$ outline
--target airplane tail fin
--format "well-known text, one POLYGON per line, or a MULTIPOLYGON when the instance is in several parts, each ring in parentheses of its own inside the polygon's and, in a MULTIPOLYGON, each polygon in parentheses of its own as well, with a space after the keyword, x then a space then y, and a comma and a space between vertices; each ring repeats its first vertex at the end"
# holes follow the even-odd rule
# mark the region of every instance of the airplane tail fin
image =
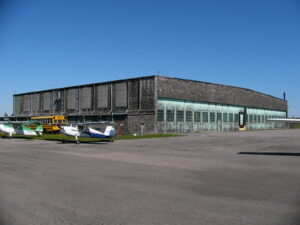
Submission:
POLYGON ((37 125, 36 130, 35 128, 35 132, 39 135, 42 135, 43 131, 43 126, 41 125, 37 125))
POLYGON ((110 136, 111 137, 115 136, 115 130, 113 126, 107 126, 104 133, 105 136, 110 136))

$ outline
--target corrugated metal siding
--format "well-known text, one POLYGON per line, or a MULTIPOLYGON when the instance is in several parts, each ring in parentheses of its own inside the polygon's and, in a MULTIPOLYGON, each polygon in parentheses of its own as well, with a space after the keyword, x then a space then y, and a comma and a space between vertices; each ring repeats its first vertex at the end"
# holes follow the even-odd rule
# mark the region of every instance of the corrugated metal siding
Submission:
POLYGON ((70 110, 75 110, 77 107, 78 101, 77 103, 78 93, 78 89, 69 89, 67 92, 67 109, 70 110))
POLYGON ((38 115, 40 111, 40 94, 33 94, 32 97, 32 112, 34 115, 38 115))
POLYGON ((140 80, 141 88, 141 109, 144 110, 154 110, 155 102, 155 83, 153 78, 151 79, 142 79, 140 80))
POLYGON ((25 114, 29 114, 31 111, 31 96, 29 95, 24 95, 23 98, 23 113, 25 114))
POLYGON ((287 110, 287 102, 281 99, 261 93, 254 91, 248 89, 223 85, 194 81, 165 77, 157 77, 157 93, 158 97, 165 98, 171 98, 187 100, 208 102, 215 103, 233 105, 239 105, 243 106, 261 108, 265 108, 273 110, 287 110))
POLYGON ((81 108, 84 109, 91 109, 92 99, 92 87, 86 87, 81 89, 81 108))
POLYGON ((55 91, 54 92, 53 99, 54 109, 55 113, 62 113, 64 111, 63 108, 63 104, 64 94, 63 90, 57 90, 55 91))
POLYGON ((128 81, 128 107, 129 111, 137 111, 139 108, 139 80, 128 81))
POLYGON ((13 108, 14 115, 18 116, 19 115, 21 114, 22 110, 22 96, 14 96, 13 98, 13 102, 14 110, 13 108))
POLYGON ((120 108, 118 107, 124 108, 122 107, 127 107, 127 83, 125 82, 121 82, 123 83, 118 83, 114 84, 114 89, 115 103, 115 107, 120 108))
POLYGON ((105 109, 109 108, 110 96, 110 89, 109 85, 100 85, 96 87, 97 91, 97 108, 104 109, 105 109))
POLYGON ((43 111, 50 111, 52 107, 51 108, 52 104, 51 105, 52 101, 52 92, 47 92, 43 93, 43 111))

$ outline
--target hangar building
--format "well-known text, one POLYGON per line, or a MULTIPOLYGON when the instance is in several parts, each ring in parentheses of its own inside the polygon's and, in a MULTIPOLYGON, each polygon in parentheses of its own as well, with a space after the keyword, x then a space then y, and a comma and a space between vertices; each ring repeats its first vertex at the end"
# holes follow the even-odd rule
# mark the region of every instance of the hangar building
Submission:
POLYGON ((15 117, 26 117, 56 115, 67 115, 70 121, 88 121, 113 120, 124 133, 176 133, 205 131, 222 131, 237 130, 241 128, 256 129, 264 129, 285 128, 285 123, 267 122, 267 118, 287 118, 287 102, 288 101, 255 91, 243 88, 197 81, 180 79, 162 76, 148 76, 130 79, 68 87, 13 95, 14 106, 13 110, 15 117))

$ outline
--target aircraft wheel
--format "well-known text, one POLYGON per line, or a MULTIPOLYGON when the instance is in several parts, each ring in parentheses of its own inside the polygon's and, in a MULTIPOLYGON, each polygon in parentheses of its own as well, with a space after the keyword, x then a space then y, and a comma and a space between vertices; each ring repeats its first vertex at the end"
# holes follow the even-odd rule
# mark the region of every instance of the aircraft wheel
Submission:
POLYGON ((76 144, 80 144, 80 142, 78 141, 76 141, 76 144))

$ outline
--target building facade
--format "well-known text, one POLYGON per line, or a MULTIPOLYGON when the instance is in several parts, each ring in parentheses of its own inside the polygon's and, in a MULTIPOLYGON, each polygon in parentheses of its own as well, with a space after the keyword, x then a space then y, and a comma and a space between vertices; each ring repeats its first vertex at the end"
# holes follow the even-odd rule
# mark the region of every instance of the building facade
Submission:
POLYGON ((106 121, 112 120, 116 122, 118 130, 124 133, 175 133, 207 131, 223 131, 236 130, 245 126, 250 129, 264 129, 285 128, 285 123, 267 122, 267 118, 287 118, 287 101, 268 95, 248 89, 224 85, 159 76, 148 76, 130 79, 76 86, 19 94, 14 95, 14 115, 18 117, 27 117, 53 115, 67 115, 70 122, 106 121))

